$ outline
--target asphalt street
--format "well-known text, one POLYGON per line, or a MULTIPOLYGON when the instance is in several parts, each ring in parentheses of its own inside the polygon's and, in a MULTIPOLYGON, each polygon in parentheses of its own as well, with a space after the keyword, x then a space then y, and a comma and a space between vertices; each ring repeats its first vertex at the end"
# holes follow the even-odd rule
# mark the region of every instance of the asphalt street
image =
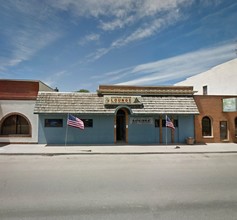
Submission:
POLYGON ((58 219, 140 219, 180 219, 184 220, 189 219, 221 219, 236 220, 237 212, 237 154, 197 154, 191 155, 173 154, 171 155, 101 155, 35 156, 0 156, 0 219, 34 219, 58 219))

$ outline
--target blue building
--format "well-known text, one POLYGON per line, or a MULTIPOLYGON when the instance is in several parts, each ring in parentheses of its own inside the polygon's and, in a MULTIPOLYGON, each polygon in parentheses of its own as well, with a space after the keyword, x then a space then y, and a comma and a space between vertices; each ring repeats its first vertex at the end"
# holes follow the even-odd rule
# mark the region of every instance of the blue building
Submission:
POLYGON ((193 87, 183 86, 165 86, 161 87, 127 86, 101 85, 96 93, 83 93, 39 92, 36 102, 34 113, 39 115, 38 143, 43 144, 66 144, 76 145, 85 144, 166 144, 185 143, 187 137, 194 137, 194 116, 199 113, 198 109, 193 97, 194 92, 193 87), (67 126, 67 118, 69 113, 83 120, 85 126, 84 130, 79 129, 67 126), (174 125, 175 129, 166 128, 166 115, 170 118, 174 125))

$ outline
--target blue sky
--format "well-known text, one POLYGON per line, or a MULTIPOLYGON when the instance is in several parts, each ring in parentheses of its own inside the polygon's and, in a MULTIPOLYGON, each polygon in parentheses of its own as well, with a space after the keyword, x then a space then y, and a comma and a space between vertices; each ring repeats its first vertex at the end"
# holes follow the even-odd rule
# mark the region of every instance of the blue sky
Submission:
POLYGON ((76 91, 80 89, 87 89, 93 92, 102 84, 149 85, 171 85, 193 75, 197 74, 229 60, 236 58, 237 38, 237 0, 231 0, 21 0, 0 0, 0 78, 7 79, 27 79, 40 80, 54 88, 58 87, 60 91, 76 91))

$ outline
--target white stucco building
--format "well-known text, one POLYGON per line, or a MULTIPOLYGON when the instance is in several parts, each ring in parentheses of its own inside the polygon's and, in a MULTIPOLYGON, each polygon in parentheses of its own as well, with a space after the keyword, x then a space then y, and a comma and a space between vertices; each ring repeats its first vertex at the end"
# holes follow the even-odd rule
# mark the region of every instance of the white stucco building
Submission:
POLYGON ((38 91, 55 91, 40 81, 14 80, 0 80, 0 143, 38 143, 38 115, 34 115, 34 109, 38 91))
POLYGON ((174 85, 178 86, 192 86, 194 87, 194 91, 197 91, 196 95, 236 95, 237 93, 237 58, 235 59, 234 59, 214 67, 211 69, 207 71, 188 78, 186 80, 179 82, 174 85))

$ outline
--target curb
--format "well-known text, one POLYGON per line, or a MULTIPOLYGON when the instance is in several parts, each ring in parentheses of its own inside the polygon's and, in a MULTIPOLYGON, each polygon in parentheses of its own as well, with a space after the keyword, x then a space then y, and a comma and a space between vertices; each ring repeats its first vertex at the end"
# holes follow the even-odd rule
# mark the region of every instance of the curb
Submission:
POLYGON ((205 152, 107 152, 109 153, 103 152, 94 152, 76 153, 0 153, 0 156, 62 156, 69 155, 67 156, 74 155, 154 155, 158 154, 162 155, 167 154, 237 154, 237 151, 209 151, 205 152))

